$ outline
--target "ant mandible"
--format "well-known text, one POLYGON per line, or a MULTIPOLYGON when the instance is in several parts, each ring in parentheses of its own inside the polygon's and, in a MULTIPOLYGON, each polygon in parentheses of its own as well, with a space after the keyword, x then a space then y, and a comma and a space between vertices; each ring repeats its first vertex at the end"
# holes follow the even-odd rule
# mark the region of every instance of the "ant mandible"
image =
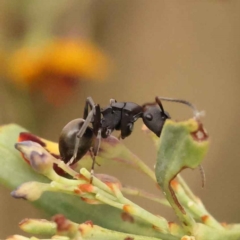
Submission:
POLYGON ((70 166, 78 161, 89 151, 93 161, 92 163, 91 174, 93 174, 94 165, 96 156, 97 156, 101 141, 101 138, 107 138, 115 130, 120 130, 120 138, 124 139, 132 133, 134 122, 141 118, 146 126, 159 137, 166 119, 170 119, 170 115, 164 109, 162 105, 161 100, 183 103, 191 107, 196 113, 197 111, 195 107, 187 101, 178 99, 158 97, 155 98, 155 102, 151 103, 147 103, 141 106, 132 102, 118 102, 114 99, 110 99, 110 105, 101 110, 99 104, 95 104, 92 98, 88 97, 85 104, 83 118, 74 119, 67 124, 63 129, 60 135, 59 142, 59 148, 61 159, 70 166), (92 127, 88 127, 91 122, 92 127))

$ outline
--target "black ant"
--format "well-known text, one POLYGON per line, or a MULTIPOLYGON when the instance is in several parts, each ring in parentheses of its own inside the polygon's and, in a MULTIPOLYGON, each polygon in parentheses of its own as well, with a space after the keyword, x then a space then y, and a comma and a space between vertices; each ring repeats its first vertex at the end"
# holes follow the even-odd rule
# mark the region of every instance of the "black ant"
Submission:
POLYGON ((93 171, 95 162, 95 157, 97 156, 101 141, 101 138, 107 138, 115 130, 120 130, 120 138, 123 139, 127 137, 132 133, 134 122, 141 118, 146 126, 159 137, 166 119, 170 119, 170 115, 164 109, 162 105, 161 100, 184 103, 192 108, 196 117, 198 113, 195 107, 187 101, 177 99, 156 97, 154 103, 147 103, 141 106, 132 102, 118 102, 114 99, 110 99, 110 105, 101 110, 99 104, 95 104, 92 98, 88 97, 86 100, 83 117, 70 121, 62 130, 59 140, 59 149, 62 160, 67 164, 72 165, 78 161, 89 151, 93 160, 91 172, 93 175, 93 171), (92 127, 88 127, 91 122, 92 127))

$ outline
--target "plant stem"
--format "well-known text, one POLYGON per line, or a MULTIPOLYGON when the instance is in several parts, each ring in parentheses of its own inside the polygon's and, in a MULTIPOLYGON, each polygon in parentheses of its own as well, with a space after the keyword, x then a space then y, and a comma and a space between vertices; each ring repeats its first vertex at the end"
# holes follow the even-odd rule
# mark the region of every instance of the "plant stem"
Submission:
POLYGON ((168 207, 170 207, 170 206, 169 202, 165 199, 159 198, 159 197, 147 192, 146 191, 135 188, 130 187, 126 186, 124 187, 122 187, 121 190, 123 193, 134 196, 138 196, 154 201, 164 205, 168 207))

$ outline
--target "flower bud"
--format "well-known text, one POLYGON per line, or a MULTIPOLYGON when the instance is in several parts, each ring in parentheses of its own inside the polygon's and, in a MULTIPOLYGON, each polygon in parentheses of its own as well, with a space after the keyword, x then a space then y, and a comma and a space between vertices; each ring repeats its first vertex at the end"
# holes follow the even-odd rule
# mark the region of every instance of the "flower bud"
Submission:
POLYGON ((11 192, 11 195, 15 198, 22 198, 26 200, 33 201, 34 201, 40 198, 43 192, 49 189, 51 185, 37 182, 28 182, 21 185, 15 190, 11 192))
POLYGON ((25 142, 20 142, 15 144, 15 148, 19 150, 30 163, 33 169, 38 172, 45 175, 50 171, 53 171, 53 160, 54 160, 53 156, 49 153, 39 144, 35 142, 27 141, 23 141, 25 142))

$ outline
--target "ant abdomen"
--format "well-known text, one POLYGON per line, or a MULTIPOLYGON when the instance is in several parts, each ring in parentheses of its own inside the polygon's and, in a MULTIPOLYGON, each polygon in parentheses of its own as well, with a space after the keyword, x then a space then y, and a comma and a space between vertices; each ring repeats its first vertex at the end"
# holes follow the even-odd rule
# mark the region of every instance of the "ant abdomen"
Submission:
MULTIPOLYGON (((59 138, 59 150, 61 158, 65 163, 68 163, 73 156, 76 143, 77 134, 81 128, 85 120, 81 118, 79 118, 71 121, 63 128, 59 138)), ((75 160, 70 164, 73 164, 82 158, 92 146, 94 140, 94 136, 92 128, 88 127, 87 127, 85 132, 81 138, 81 140, 79 143, 78 149, 75 160)))

